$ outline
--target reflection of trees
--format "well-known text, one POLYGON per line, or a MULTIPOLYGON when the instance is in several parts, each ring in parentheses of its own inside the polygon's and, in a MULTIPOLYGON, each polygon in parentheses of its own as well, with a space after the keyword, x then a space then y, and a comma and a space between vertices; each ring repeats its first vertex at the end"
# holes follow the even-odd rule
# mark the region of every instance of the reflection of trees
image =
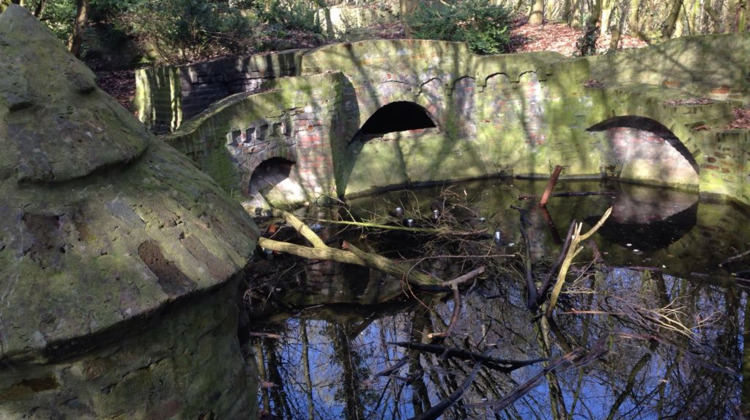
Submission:
MULTIPOLYGON (((741 393, 737 374, 741 367, 740 318, 744 310, 742 296, 734 290, 673 278, 654 271, 615 270, 602 266, 579 272, 561 300, 557 318, 535 318, 527 311, 521 290, 506 278, 488 281, 463 297, 464 308, 451 336, 439 339, 440 346, 487 353, 496 358, 521 359, 545 357, 551 360, 579 348, 590 348, 608 332, 606 358, 578 367, 563 367, 543 374, 544 379, 508 407, 496 412, 481 401, 500 401, 536 374, 543 372, 544 365, 529 366, 509 374, 484 367, 478 370, 462 398, 447 411, 444 418, 645 418, 724 418, 736 416, 741 393), (506 299, 484 299, 488 295, 510 297, 506 299)), ((476 367, 471 361, 390 346, 395 341, 429 342, 428 333, 443 330, 452 313, 452 303, 427 298, 406 313, 375 315, 376 321, 343 322, 301 321, 288 323, 287 337, 300 337, 300 343, 282 342, 275 353, 266 343, 262 348, 266 377, 276 385, 265 391, 276 412, 288 418, 406 418, 423 414, 458 390, 476 367), (306 354, 296 358, 291 354, 297 350, 306 354), (375 375, 389 368, 394 369, 382 376, 375 375)), ((354 310, 361 319, 362 309, 354 310)))
POLYGON ((334 324, 329 326, 329 333, 332 339, 336 361, 342 368, 342 383, 335 393, 336 397, 339 401, 343 400, 345 405, 344 416, 347 420, 366 419, 365 408, 371 405, 373 401, 373 393, 363 387, 369 373, 360 354, 352 345, 350 337, 352 330, 352 324, 346 324, 334 324))
MULTIPOLYGON (((450 257, 454 254, 489 255, 488 277, 465 288, 457 318, 452 318, 456 303, 449 294, 420 294, 416 300, 365 305, 357 293, 371 293, 370 285, 359 292, 338 286, 364 278, 361 272, 352 278, 349 269, 331 269, 316 277, 319 290, 338 291, 350 301, 336 298, 333 306, 309 298, 297 318, 285 321, 286 330, 279 355, 283 361, 304 361, 281 364, 278 386, 284 385, 288 408, 268 397, 279 413, 289 410, 293 418, 405 418, 427 416, 466 387, 461 398, 447 408, 442 418, 735 418, 741 399, 739 376, 743 345, 739 338, 747 297, 737 290, 706 281, 687 280, 663 274, 660 270, 611 268, 601 262, 572 266, 553 318, 548 318, 526 309, 523 250, 509 254, 487 239, 469 237, 427 246, 426 241, 410 243, 398 236, 398 253, 432 274, 465 272, 479 263, 450 257), (507 360, 549 359, 509 373, 444 353, 397 347, 389 343, 404 341, 437 345, 507 360), (608 351, 605 357, 585 359, 600 343, 608 351), (447 331, 450 323, 452 333, 444 338, 433 333, 447 331)), ((473 220, 485 212, 465 208, 466 217, 460 215, 456 201, 438 208, 442 219, 473 220)), ((536 256, 531 266, 536 281, 545 278, 553 262, 536 256)), ((406 212, 415 211, 405 202, 388 202, 386 210, 400 203, 406 212)), ((364 234, 372 246, 385 239, 364 234)), ((430 215, 429 208, 416 211, 430 215)), ((317 271, 306 267, 308 275, 317 271)))

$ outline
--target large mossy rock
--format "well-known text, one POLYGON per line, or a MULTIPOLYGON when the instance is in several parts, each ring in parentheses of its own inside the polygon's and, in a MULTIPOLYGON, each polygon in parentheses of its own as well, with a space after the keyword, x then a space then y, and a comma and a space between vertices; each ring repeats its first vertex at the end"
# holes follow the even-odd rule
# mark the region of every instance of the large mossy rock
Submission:
POLYGON ((254 386, 241 356, 237 335, 239 277, 251 258, 258 232, 251 218, 188 159, 154 138, 131 115, 97 87, 92 72, 69 54, 54 36, 21 7, 10 5, 0 17, 0 244, 0 418, 153 418, 215 416, 223 419, 254 414, 254 386))

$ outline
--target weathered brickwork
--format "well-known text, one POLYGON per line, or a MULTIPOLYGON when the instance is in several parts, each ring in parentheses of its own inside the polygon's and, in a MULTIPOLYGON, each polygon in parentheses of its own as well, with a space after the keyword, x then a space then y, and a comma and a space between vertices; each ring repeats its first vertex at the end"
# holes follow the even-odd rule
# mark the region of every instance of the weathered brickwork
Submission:
MULTIPOLYGON (((393 186, 500 175, 547 177, 556 165, 563 165, 565 177, 608 177, 730 196, 745 201, 744 151, 737 140, 718 129, 695 131, 694 127, 724 127, 731 119, 731 102, 683 102, 686 93, 654 85, 638 85, 591 83, 594 68, 602 64, 596 59, 568 59, 552 52, 475 57, 460 43, 409 40, 405 41, 370 41, 330 46, 299 54, 298 76, 276 84, 273 92, 238 97, 206 112, 168 139, 182 147, 205 169, 231 190, 244 194, 254 167, 271 158, 282 157, 295 163, 295 173, 311 201, 321 194, 351 196, 393 186), (394 132, 357 141, 357 130, 386 105, 401 101, 414 102, 434 123, 436 128, 394 132), (208 164, 216 153, 194 145, 216 144, 217 152, 232 155, 232 177, 208 164), (284 102, 285 95, 301 95, 306 97, 292 106, 284 102), (252 108, 251 116, 239 117, 238 110, 252 108), (332 90, 318 84, 320 79, 333 85, 332 90), (263 146, 259 136, 275 144, 263 146), (212 136, 223 139, 220 144, 207 139, 212 136), (283 135, 265 135, 281 131, 283 135)), ((747 88, 737 79, 735 91, 747 88)), ((616 73, 617 62, 607 62, 616 73)))
POLYGON ((294 163, 292 171, 306 195, 305 199, 314 199, 322 195, 336 196, 335 167, 333 158, 344 145, 332 145, 330 139, 352 131, 348 124, 356 130, 351 120, 345 117, 344 110, 356 107, 352 102, 352 91, 346 88, 342 74, 330 73, 295 79, 279 79, 275 90, 254 95, 239 94, 218 103, 202 117, 189 122, 179 131, 164 138, 170 143, 188 155, 210 174, 226 189, 238 196, 249 198, 252 173, 264 162, 274 158, 282 158, 294 163))

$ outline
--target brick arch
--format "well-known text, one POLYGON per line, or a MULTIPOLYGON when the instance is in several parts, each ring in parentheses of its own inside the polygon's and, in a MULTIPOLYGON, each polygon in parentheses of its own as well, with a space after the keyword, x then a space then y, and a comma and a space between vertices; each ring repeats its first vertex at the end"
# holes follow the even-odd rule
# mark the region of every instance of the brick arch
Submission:
POLYGON ((498 84, 498 80, 503 84, 510 83, 511 79, 510 75, 505 72, 495 72, 490 74, 483 78, 483 82, 482 86, 486 88, 490 83, 490 85, 494 84, 498 84))
POLYGON ((660 122, 648 117, 636 115, 624 115, 609 118, 585 129, 589 132, 604 132, 609 148, 606 152, 605 161, 609 167, 610 175, 638 181, 656 181, 667 185, 698 187, 700 168, 695 158, 686 145, 675 133, 660 122))
POLYGON ((258 169, 261 168, 264 163, 280 160, 291 162, 293 165, 297 165, 297 158, 293 149, 289 148, 290 149, 272 149, 249 154, 240 166, 242 172, 241 181, 247 194, 252 194, 251 185, 258 169))

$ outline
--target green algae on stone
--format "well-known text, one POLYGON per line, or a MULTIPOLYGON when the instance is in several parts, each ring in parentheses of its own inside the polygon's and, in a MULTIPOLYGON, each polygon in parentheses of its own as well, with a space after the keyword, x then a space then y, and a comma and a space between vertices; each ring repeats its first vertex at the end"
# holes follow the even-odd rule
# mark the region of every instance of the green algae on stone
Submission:
POLYGON ((62 45, 23 8, 10 6, 0 17, 0 71, 4 75, 0 80, 0 102, 4 102, 10 113, 3 119, 7 134, 0 139, 2 149, 14 152, 18 160, 16 171, 18 180, 32 182, 61 182, 86 175, 98 169, 128 162, 139 156, 147 147, 149 135, 140 124, 96 86, 94 74, 84 65, 70 55, 62 45), (51 65, 39 66, 40 61, 51 65))

